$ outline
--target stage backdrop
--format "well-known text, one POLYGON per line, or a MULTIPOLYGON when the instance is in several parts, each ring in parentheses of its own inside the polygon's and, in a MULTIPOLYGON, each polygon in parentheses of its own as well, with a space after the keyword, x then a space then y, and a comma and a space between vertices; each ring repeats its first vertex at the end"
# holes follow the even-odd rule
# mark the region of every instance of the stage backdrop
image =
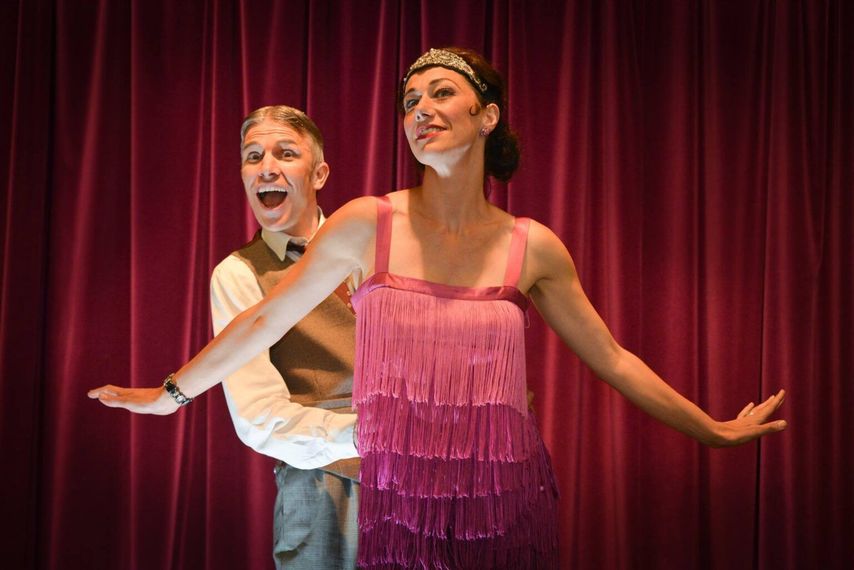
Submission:
POLYGON ((270 568, 274 462, 243 447, 233 432, 219 387, 171 417, 134 417, 87 400, 85 390, 106 383, 154 386, 209 340, 208 277, 215 264, 255 231, 239 178, 239 124, 248 110, 281 102, 306 109, 325 133, 332 178, 319 196, 327 214, 356 195, 388 193, 417 179, 393 104, 397 80, 410 62, 429 46, 464 45, 484 52, 509 79, 509 118, 524 143, 523 165, 509 186, 492 186, 492 198, 514 214, 530 216, 552 227, 571 249, 587 292, 618 339, 713 416, 725 419, 782 387, 790 394, 782 412, 790 431, 736 449, 710 450, 652 421, 591 375, 532 312, 528 339, 529 381, 560 484, 562 565, 582 569, 655 568, 848 568, 852 567, 854 359, 852 290, 854 3, 843 1, 411 1, 21 0, 3 3, 0 25, 0 150, 2 263, 0 267, 0 437, 2 461, 0 563, 4 568, 219 569, 270 568))

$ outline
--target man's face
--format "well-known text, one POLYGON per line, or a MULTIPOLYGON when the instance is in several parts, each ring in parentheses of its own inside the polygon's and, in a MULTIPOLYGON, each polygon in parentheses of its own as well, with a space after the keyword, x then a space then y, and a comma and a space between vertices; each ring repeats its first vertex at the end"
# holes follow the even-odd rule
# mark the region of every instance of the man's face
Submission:
POLYGON ((266 119, 247 131, 241 150, 241 173, 250 206, 259 224, 267 230, 284 232, 294 236, 310 237, 316 229, 317 219, 316 192, 322 188, 328 176, 329 168, 325 162, 315 163, 314 146, 310 137, 301 134, 288 126, 266 119))

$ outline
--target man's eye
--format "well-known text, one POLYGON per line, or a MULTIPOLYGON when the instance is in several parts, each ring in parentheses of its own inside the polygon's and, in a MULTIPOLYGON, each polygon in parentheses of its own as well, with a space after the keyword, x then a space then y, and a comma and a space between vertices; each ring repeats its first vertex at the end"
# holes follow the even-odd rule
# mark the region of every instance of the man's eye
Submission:
POLYGON ((251 152, 246 155, 245 161, 250 163, 259 161, 261 158, 261 154, 257 152, 251 152))
POLYGON ((283 149, 281 152, 281 157, 286 159, 293 158, 297 157, 297 153, 295 151, 288 149, 283 149))

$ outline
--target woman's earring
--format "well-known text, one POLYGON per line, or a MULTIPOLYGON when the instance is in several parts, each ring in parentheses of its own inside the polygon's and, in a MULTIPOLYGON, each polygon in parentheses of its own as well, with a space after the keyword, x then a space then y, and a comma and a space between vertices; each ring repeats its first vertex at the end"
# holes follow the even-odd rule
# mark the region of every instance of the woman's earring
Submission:
POLYGON ((480 136, 485 137, 487 137, 490 133, 490 131, 485 127, 483 127, 480 131, 480 136))

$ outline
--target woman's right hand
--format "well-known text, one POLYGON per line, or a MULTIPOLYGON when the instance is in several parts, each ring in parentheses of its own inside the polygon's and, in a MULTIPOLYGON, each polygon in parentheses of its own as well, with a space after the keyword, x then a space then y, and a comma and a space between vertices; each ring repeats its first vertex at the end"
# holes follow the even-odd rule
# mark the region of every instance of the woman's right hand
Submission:
POLYGON ((168 415, 174 413, 180 407, 162 386, 154 388, 124 388, 111 385, 107 385, 89 391, 87 395, 92 399, 96 399, 106 406, 116 408, 124 408, 133 413, 163 415, 168 415))

